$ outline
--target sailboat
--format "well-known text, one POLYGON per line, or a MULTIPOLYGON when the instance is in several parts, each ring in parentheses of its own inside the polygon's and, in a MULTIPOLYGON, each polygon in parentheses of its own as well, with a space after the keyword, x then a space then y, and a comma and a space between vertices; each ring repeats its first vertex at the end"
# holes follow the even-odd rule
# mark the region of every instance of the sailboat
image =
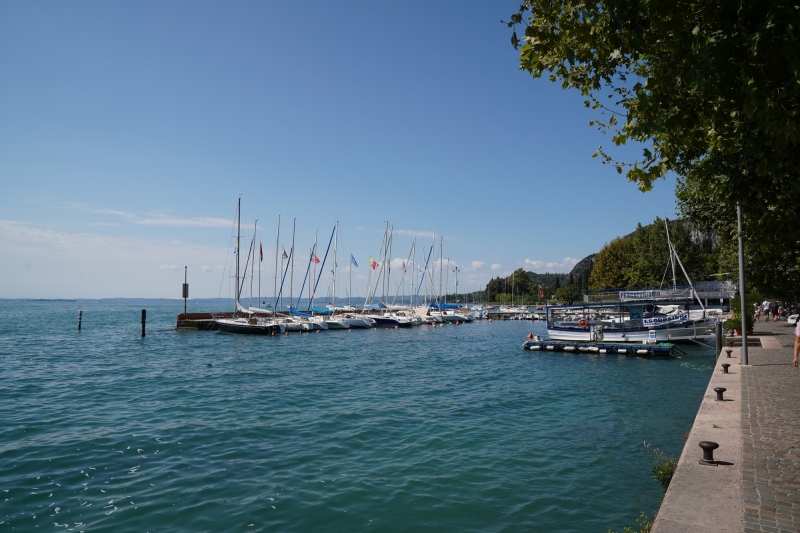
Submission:
POLYGON ((350 329, 352 326, 350 320, 341 315, 335 315, 336 288, 337 253, 338 249, 338 222, 337 220, 334 230, 335 242, 334 246, 333 263, 334 263, 332 271, 333 277, 333 303, 330 309, 330 314, 323 313, 323 320, 327 325, 329 329, 350 329))
POLYGON ((236 274, 235 279, 236 283, 234 313, 231 318, 217 318, 213 320, 215 328, 226 333, 266 335, 273 335, 285 332, 285 328, 283 324, 276 323, 274 320, 259 316, 256 312, 244 308, 240 302, 242 284, 240 284, 240 250, 239 246, 241 234, 241 199, 239 199, 237 209, 237 237, 235 250, 236 254, 236 274))

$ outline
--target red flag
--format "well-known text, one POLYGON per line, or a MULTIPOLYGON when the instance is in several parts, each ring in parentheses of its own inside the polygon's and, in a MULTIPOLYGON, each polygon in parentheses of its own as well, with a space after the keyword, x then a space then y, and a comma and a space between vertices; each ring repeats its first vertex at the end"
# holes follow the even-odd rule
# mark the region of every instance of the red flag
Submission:
POLYGON ((259 245, 260 261, 263 262, 263 249, 261 243, 259 245))
POLYGON ((313 256, 313 260, 315 264, 320 263, 320 262, 319 258, 315 255, 313 256))

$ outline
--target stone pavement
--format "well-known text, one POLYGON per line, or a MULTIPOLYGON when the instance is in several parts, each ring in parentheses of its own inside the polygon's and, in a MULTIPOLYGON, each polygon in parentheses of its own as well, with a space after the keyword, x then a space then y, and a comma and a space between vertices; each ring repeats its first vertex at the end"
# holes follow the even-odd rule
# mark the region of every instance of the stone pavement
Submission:
POLYGON ((742 471, 743 529, 744 533, 759 532, 800 532, 800 370, 791 366, 794 340, 794 327, 784 322, 756 323, 755 330, 756 335, 775 335, 771 342, 763 342, 763 347, 749 347, 749 365, 742 367, 741 415, 742 431, 742 471))

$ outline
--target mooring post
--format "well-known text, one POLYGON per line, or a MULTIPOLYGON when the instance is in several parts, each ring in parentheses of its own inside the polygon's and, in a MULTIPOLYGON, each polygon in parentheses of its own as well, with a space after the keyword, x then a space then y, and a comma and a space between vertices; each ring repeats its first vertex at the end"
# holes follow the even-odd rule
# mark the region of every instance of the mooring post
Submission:
POLYGON ((78 331, 81 331, 82 325, 82 310, 79 310, 78 329, 78 331))
POLYGON ((141 318, 141 322, 142 328, 141 333, 141 337, 145 337, 146 335, 146 309, 142 309, 141 318))

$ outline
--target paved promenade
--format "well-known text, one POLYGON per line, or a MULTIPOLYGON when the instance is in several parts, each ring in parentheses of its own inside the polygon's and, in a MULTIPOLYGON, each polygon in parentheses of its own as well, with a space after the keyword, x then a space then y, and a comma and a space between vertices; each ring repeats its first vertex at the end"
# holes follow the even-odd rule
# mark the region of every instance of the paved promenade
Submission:
POLYGON ((764 347, 749 347, 749 366, 742 367, 742 472, 743 532, 800 532, 800 370, 791 366, 794 340, 794 327, 784 322, 761 322, 755 325, 755 333, 761 335, 774 335, 774 339, 762 341, 764 347))

